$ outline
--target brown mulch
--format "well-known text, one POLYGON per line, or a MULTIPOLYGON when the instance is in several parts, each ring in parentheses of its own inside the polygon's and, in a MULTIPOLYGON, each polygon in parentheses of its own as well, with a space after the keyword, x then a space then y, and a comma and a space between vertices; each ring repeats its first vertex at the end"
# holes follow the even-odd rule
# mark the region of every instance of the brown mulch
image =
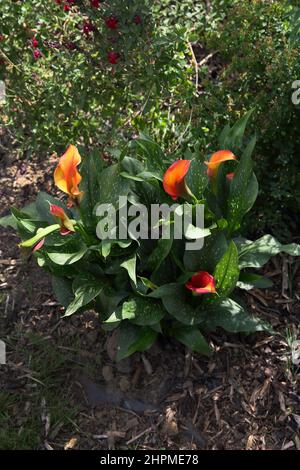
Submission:
MULTIPOLYGON (((181 345, 162 339, 146 353, 138 354, 117 364, 112 360, 114 337, 103 333, 93 312, 62 319, 62 310, 52 295, 50 279, 31 260, 28 264, 21 260, 17 246, 18 238, 12 231, 0 229, 0 338, 7 339, 7 366, 0 366, 0 391, 19 396, 19 400, 9 411, 16 426, 22 430, 31 406, 33 393, 41 395, 41 419, 39 425, 39 443, 36 448, 47 449, 127 449, 300 449, 300 409, 299 372, 289 362, 290 351, 285 336, 287 328, 299 337, 300 310, 299 301, 299 262, 279 256, 266 267, 265 272, 274 280, 274 288, 266 291, 256 291, 247 294, 246 299, 250 309, 272 323, 279 335, 231 335, 220 332, 209 337, 216 353, 209 360, 185 350, 181 345), (56 393, 69 393, 69 408, 75 410, 70 425, 53 424, 49 403, 42 402, 44 384, 32 369, 32 357, 37 351, 32 335, 62 355, 64 360, 58 365, 53 379, 64 385, 56 393)), ((11 203, 21 207, 32 200, 39 190, 51 191, 55 157, 24 161, 13 152, 8 158, 0 157, 1 202, 0 215, 6 214, 11 203)))

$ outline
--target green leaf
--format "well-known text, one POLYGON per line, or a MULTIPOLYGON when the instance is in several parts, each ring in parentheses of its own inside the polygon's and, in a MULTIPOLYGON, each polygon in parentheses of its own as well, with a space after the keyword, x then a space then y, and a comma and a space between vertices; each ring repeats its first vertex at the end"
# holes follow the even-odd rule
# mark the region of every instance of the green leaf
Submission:
POLYGON ((166 239, 162 239, 164 238, 159 239, 156 246, 149 257, 147 263, 147 268, 152 272, 154 272, 158 270, 164 260, 169 254, 172 247, 173 241, 173 235, 171 232, 170 237, 171 238, 166 239))
POLYGON ((203 322, 203 312, 201 311, 202 305, 195 307, 189 303, 190 299, 190 294, 187 289, 183 285, 175 284, 171 284, 162 286, 151 293, 149 297, 161 298, 164 306, 168 313, 178 320, 180 322, 186 325, 195 325, 199 324, 203 322))
POLYGON ((126 260, 122 262, 120 266, 124 268, 127 271, 130 278, 136 286, 137 282, 136 277, 136 254, 134 254, 126 260))
POLYGON ((80 188, 84 193, 80 206, 80 211, 83 222, 88 227, 92 227, 96 225, 97 221, 95 215, 95 207, 100 201, 100 176, 104 168, 104 164, 99 151, 94 151, 84 157, 80 168, 80 172, 82 176, 82 181, 80 185, 80 188))
POLYGON ((238 229, 243 217, 253 202, 257 194, 257 183, 256 179, 253 175, 252 168, 252 161, 251 157, 256 143, 256 138, 253 137, 246 148, 236 169, 234 178, 232 180, 230 186, 230 192, 228 202, 227 218, 229 223, 229 230, 231 233, 238 229), (251 198, 251 203, 250 206, 248 200, 250 192, 252 194, 251 198), (250 189, 248 188, 250 183, 250 189))
POLYGON ((161 302, 147 298, 141 297, 135 297, 123 303, 109 318, 106 322, 109 323, 127 319, 128 320, 137 325, 144 326, 151 326, 161 321, 161 319, 165 316, 166 312, 161 303, 161 302))
POLYGON ((239 264, 240 268, 253 267, 257 268, 261 267, 269 261, 271 257, 283 252, 292 256, 300 256, 300 245, 294 243, 286 245, 282 244, 270 235, 266 235, 255 241, 253 241, 241 238, 235 240, 237 244, 239 253, 239 264))
POLYGON ((121 171, 120 164, 114 164, 103 170, 99 178, 100 198, 98 202, 102 204, 112 204, 117 210, 119 206, 119 196, 127 196, 130 190, 130 181, 124 178, 120 175, 121 171))
POLYGON ((237 283, 237 287, 248 291, 254 288, 269 288, 273 286, 273 282, 269 279, 257 274, 251 273, 241 273, 239 279, 237 283))
POLYGON ((79 277, 77 280, 75 278, 73 286, 75 297, 74 299, 68 306, 64 316, 69 316, 73 314, 81 308, 86 306, 98 296, 104 287, 104 284, 99 280, 89 280, 85 281, 79 277))
POLYGON ((247 124, 254 110, 254 109, 249 110, 244 116, 235 123, 232 128, 228 125, 224 128, 219 138, 219 144, 221 148, 227 149, 239 150, 242 148, 244 136, 247 124))
POLYGON ((211 235, 204 239, 204 245, 202 249, 197 251, 192 250, 186 251, 184 255, 184 265, 187 271, 192 272, 196 272, 200 270, 211 272, 213 272, 217 263, 218 263, 226 251, 227 249, 227 241, 225 236, 223 232, 219 231, 213 231, 211 235))
POLYGON ((237 248, 234 242, 232 240, 225 253, 217 265, 214 273, 214 277, 216 281, 216 288, 217 292, 221 297, 228 296, 232 291, 235 287, 239 277, 238 252, 237 248))
POLYGON ((157 337, 158 333, 149 327, 145 327, 141 328, 128 322, 122 322, 119 328, 118 335, 118 348, 117 353, 116 360, 119 361, 129 356, 135 352, 140 351, 144 351, 150 348, 155 341, 157 337))
POLYGON ((207 168, 203 161, 201 161, 198 159, 194 159, 191 164, 189 171, 186 177, 186 181, 188 186, 191 191, 196 197, 199 200, 203 198, 203 195, 209 181, 207 174, 207 168))
POLYGON ((212 351, 208 344, 203 336, 197 328, 177 324, 171 327, 170 335, 174 337, 190 349, 204 355, 208 357, 212 355, 212 351))
POLYGON ((55 296, 59 303, 65 307, 69 305, 73 298, 74 297, 72 289, 72 283, 69 279, 52 276, 52 286, 55 296))
POLYGON ((153 140, 149 137, 141 133, 138 139, 134 140, 132 144, 138 151, 139 155, 143 158, 147 166, 147 170, 152 171, 155 173, 161 174, 165 167, 166 157, 159 145, 153 140))
POLYGON ((244 308, 233 300, 231 299, 226 299, 219 303, 211 304, 206 308, 205 320, 202 326, 211 331, 215 331, 217 327, 221 327, 225 330, 232 333, 243 332, 265 331, 272 332, 271 326, 266 322, 257 317, 248 314, 244 308))
POLYGON ((5 228, 10 227, 14 229, 15 230, 17 230, 17 223, 12 215, 6 215, 8 216, 1 217, 0 220, 0 226, 4 227, 5 228))
POLYGON ((70 265, 75 263, 83 258, 88 249, 87 246, 78 240, 69 240, 71 241, 61 246, 55 246, 47 247, 47 255, 52 262, 58 265, 70 265))
POLYGON ((208 237, 211 233, 209 229, 202 228, 194 226, 193 224, 189 224, 186 228, 184 234, 187 239, 192 240, 201 239, 205 237, 208 237))
POLYGON ((18 229, 17 225, 17 221, 19 221, 19 219, 29 219, 33 222, 37 222, 39 219, 39 215, 36 208, 36 203, 30 203, 23 208, 22 211, 20 211, 14 208, 11 209, 12 214, 0 218, 0 226, 6 227, 10 227, 16 230, 18 229))

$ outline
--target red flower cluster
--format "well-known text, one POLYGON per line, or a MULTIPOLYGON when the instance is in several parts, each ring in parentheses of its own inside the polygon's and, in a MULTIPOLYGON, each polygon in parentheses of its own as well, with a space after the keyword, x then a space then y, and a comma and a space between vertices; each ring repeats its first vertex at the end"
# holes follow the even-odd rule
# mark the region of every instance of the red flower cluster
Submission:
POLYGON ((114 29, 113 30, 118 28, 118 20, 116 16, 115 15, 111 15, 105 19, 106 26, 110 29, 114 29))
POLYGON ((117 64, 119 58, 119 54, 117 52, 111 51, 112 52, 108 52, 108 61, 112 64, 114 65, 117 64))
POLYGON ((91 22, 87 21, 86 20, 83 24, 83 32, 87 37, 92 32, 94 28, 91 22))

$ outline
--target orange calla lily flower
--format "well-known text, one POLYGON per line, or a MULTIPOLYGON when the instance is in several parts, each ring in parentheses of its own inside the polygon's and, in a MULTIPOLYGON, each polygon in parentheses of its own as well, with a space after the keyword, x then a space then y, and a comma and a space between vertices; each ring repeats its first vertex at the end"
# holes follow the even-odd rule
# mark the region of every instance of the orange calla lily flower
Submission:
POLYGON ((215 285, 215 281, 214 277, 207 272, 205 271, 200 271, 190 278, 190 279, 185 285, 186 288, 197 294, 216 293, 215 285))
POLYGON ((81 157, 77 149, 74 145, 70 145, 64 155, 60 158, 59 163, 54 173, 54 180, 57 187, 69 195, 71 199, 79 199, 82 197, 83 193, 79 190, 78 185, 81 181, 81 176, 76 167, 81 163, 81 157))
POLYGON ((214 179, 216 178, 218 170, 220 164, 226 161, 232 160, 236 160, 236 157, 231 151, 227 150, 222 150, 214 153, 207 162, 203 162, 207 165, 208 168, 207 173, 209 177, 209 178, 214 179))
POLYGON ((178 160, 173 163, 166 171, 163 178, 163 186, 165 191, 175 200, 180 197, 186 196, 190 196, 191 193, 185 182, 185 177, 189 170, 191 162, 190 160, 178 160))
POLYGON ((60 230, 61 235, 67 235, 75 232, 74 226, 72 222, 66 214, 64 210, 60 207, 56 205, 50 204, 50 213, 58 219, 61 227, 60 230))

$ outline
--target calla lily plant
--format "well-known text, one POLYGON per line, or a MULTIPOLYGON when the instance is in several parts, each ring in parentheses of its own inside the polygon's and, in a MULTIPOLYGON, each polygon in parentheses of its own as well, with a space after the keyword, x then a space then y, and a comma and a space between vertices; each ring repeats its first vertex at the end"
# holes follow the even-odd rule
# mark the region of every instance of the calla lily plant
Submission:
POLYGON ((108 166, 97 151, 88 153, 71 144, 54 168, 54 181, 61 194, 58 199, 42 191, 38 196, 35 204, 21 210, 13 208, 11 217, 0 219, 0 224, 13 226, 19 232, 21 239, 20 246, 36 259, 39 265, 53 276, 54 293, 65 309, 64 317, 89 309, 97 310, 103 330, 117 330, 118 346, 116 361, 136 352, 150 348, 159 335, 173 337, 191 349, 208 356, 213 353, 214 347, 209 333, 219 328, 232 332, 269 332, 273 328, 261 317, 256 317, 246 311, 245 303, 238 303, 238 293, 255 287, 270 288, 271 281, 251 272, 251 268, 261 267, 275 254, 282 251, 292 255, 300 256, 300 246, 295 244, 282 245, 268 234, 256 241, 246 240, 241 232, 242 219, 248 214, 256 199, 258 186, 252 167, 252 154, 255 148, 255 138, 236 149, 227 137, 226 146, 207 156, 192 154, 185 158, 168 159, 158 145, 143 134, 120 153, 120 160, 108 166), (129 230, 119 237, 122 217, 117 220, 114 238, 100 238, 97 227, 102 226, 101 233, 105 232, 109 223, 104 224, 98 209, 99 205, 116 205, 121 198, 127 202, 117 208, 118 215, 126 208, 131 222, 137 222, 137 209, 142 205, 150 210, 153 205, 160 203, 170 208, 171 215, 168 220, 163 216, 159 217, 158 231, 164 227, 170 227, 169 237, 138 238, 129 230), (173 228, 176 212, 186 204, 190 209, 193 217, 181 240, 175 237, 173 228), (198 204, 203 206, 204 227, 196 227, 195 212, 198 204), (202 238, 204 242, 201 249, 186 249, 186 240, 202 238))

